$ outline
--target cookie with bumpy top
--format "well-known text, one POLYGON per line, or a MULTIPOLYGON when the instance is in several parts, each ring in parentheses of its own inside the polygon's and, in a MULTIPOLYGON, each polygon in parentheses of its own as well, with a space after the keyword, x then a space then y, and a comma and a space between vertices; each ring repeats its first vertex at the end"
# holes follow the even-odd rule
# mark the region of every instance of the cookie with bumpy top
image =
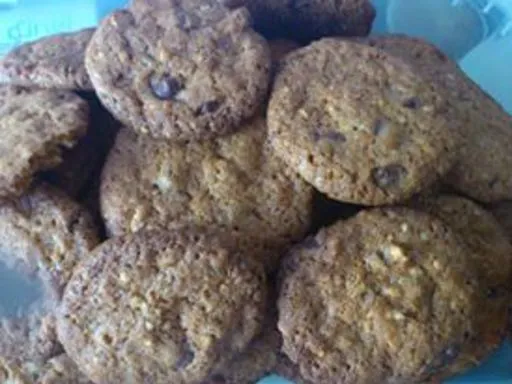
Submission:
POLYGON ((367 43, 411 62, 420 72, 445 89, 456 110, 451 119, 460 119, 463 139, 460 153, 455 166, 444 179, 447 184, 466 195, 483 202, 492 202, 512 198, 512 154, 510 150, 512 143, 512 117, 504 109, 465 74, 456 63, 451 60, 434 46, 422 40, 399 35, 391 36, 368 37, 367 43))
POLYGON ((88 124, 88 106, 86 102, 72 93, 64 91, 38 90, 30 90, 13 86, 0 86, 0 132, 2 139, 0 143, 0 197, 5 197, 22 194, 30 185, 35 173, 55 167, 62 162, 62 149, 73 147, 78 139, 86 133, 88 124))
POLYGON ((5 83, 30 87, 55 88, 77 90, 92 90, 93 88, 85 68, 84 60, 86 48, 95 29, 90 28, 79 31, 49 36, 35 41, 26 43, 14 49, 0 60, 0 83, 5 83))
POLYGON ((476 313, 475 318, 478 322, 477 326, 479 331, 475 336, 471 344, 467 345, 467 351, 460 353, 467 355, 467 359, 460 358, 457 366, 453 366, 453 371, 457 372, 488 356, 491 352, 500 346, 505 334, 507 325, 507 309, 510 299, 510 289, 512 285, 512 246, 506 234, 492 214, 470 200, 455 196, 446 195, 417 201, 413 206, 437 217, 443 221, 459 234, 461 240, 465 242, 472 251, 468 253, 471 262, 475 265, 481 286, 480 292, 481 296, 480 310, 476 313))
POLYGON ((197 7, 188 7, 183 4, 177 4, 164 9, 158 9, 135 16, 128 11, 115 12, 103 21, 89 44, 86 56, 86 66, 99 98, 117 119, 139 132, 174 140, 206 138, 234 131, 243 120, 253 116, 265 99, 270 79, 270 55, 268 45, 265 40, 250 28, 249 17, 245 9, 230 11, 215 2, 209 2, 197 7))
POLYGON ((244 4, 249 10, 254 20, 256 30, 269 38, 283 37, 306 42, 328 36, 366 36, 370 31, 375 15, 375 10, 370 0, 258 0, 257 0, 244 0, 244 4))
MULTIPOLYGON (((161 223, 187 221, 202 225, 222 226, 271 248, 280 248, 300 239, 309 228, 312 208, 313 189, 274 155, 267 141, 267 130, 264 118, 256 118, 243 126, 237 133, 207 141, 180 144, 154 140, 142 134, 138 136, 126 128, 120 132, 103 170, 101 190, 101 205, 108 232, 113 235, 136 231, 145 226, 161 223)), ((270 252, 265 262, 271 269, 276 265, 278 253, 270 252)))
POLYGON ((0 202, 0 258, 9 265, 21 262, 34 271, 42 271, 50 276, 52 283, 58 287, 63 288, 71 276, 76 265, 82 260, 87 258, 89 253, 99 242, 97 229, 88 213, 78 204, 58 190, 46 185, 39 185, 21 197, 0 202))
POLYGON ((286 57, 277 76, 267 113, 271 141, 277 153, 285 162, 319 190, 336 200, 368 205, 379 205, 401 201, 428 187, 449 171, 455 161, 460 140, 460 134, 454 122, 444 118, 447 103, 444 94, 404 61, 375 48, 339 39, 328 38, 313 43, 307 47, 297 50, 286 57))
POLYGON ((475 271, 467 256, 470 251, 452 230, 441 221, 430 215, 403 208, 387 208, 364 211, 353 218, 325 229, 292 250, 283 267, 283 282, 278 303, 279 313, 279 329, 283 336, 283 350, 298 367, 306 380, 317 383, 334 383, 421 382, 448 370, 475 331, 474 315, 479 298, 477 291, 479 287, 475 271))
POLYGON ((132 235, 123 236, 107 241, 93 251, 90 258, 80 265, 67 286, 58 313, 57 324, 58 336, 68 354, 92 381, 106 383, 196 383, 204 379, 216 368, 246 347, 249 342, 260 330, 265 310, 266 290, 263 270, 256 264, 247 261, 246 255, 242 255, 234 239, 229 234, 193 227, 178 227, 139 231, 132 235))

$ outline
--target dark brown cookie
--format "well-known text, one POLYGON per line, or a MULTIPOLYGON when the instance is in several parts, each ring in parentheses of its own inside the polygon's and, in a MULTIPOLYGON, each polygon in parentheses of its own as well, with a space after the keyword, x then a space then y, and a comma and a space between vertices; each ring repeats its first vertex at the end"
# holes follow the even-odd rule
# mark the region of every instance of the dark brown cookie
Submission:
POLYGON ((283 37, 306 42, 328 36, 366 36, 370 31, 375 15, 375 10, 370 0, 245 0, 244 4, 249 10, 255 22, 255 29, 270 38, 283 37))
POLYGON ((176 140, 217 136, 235 130, 243 120, 255 114, 266 97, 270 78, 270 54, 267 42, 251 29, 247 12, 243 9, 231 11, 212 2, 206 7, 189 7, 178 5, 145 13, 136 17, 127 11, 117 11, 104 20, 93 37, 86 54, 86 66, 92 81, 101 100, 117 119, 140 133, 148 133, 153 136, 176 140))
POLYGON ((401 201, 430 186, 450 170, 456 160, 461 137, 455 123, 443 117, 447 105, 445 95, 404 61, 379 49, 340 39, 329 38, 321 40, 288 55, 281 66, 272 94, 267 114, 270 138, 276 152, 285 162, 319 190, 335 200, 367 205, 378 205, 401 201))
POLYGON ((38 90, 32 90, 11 86, 0 86, 0 132, 2 139, 0 143, 0 197, 5 197, 22 194, 30 185, 35 173, 58 166, 62 161, 62 152, 67 148, 73 147, 79 138, 86 134, 88 123, 88 107, 86 102, 72 93, 64 91, 38 90))
POLYGON ((462 71, 458 65, 432 45, 422 40, 399 35, 373 37, 366 40, 367 43, 409 61, 425 76, 445 89, 449 97, 449 101, 455 108, 455 113, 451 115, 450 119, 458 119, 464 123, 460 125, 463 139, 461 152, 454 168, 443 180, 457 190, 479 201, 490 202, 512 198, 512 150, 512 117, 462 71))
MULTIPOLYGON (((267 130, 264 118, 257 118, 245 124, 237 133, 210 141, 192 142, 181 144, 155 140, 143 135, 138 136, 127 128, 120 132, 103 170, 101 192, 102 213, 109 233, 115 235, 136 231, 145 226, 163 223, 186 221, 202 225, 222 226, 267 247, 280 249, 302 238, 310 226, 313 192, 313 188, 294 173, 273 153, 267 142, 267 130)), ((272 270, 277 264, 279 253, 271 251, 264 263, 272 270)))
POLYGON ((5 83, 24 86, 35 86, 45 88, 54 88, 76 90, 93 90, 92 85, 85 69, 84 60, 86 48, 95 29, 85 29, 80 31, 49 36, 19 46, 5 56, 0 62, 0 83, 5 83))
POLYGON ((254 264, 247 262, 236 246, 236 242, 227 234, 191 227, 142 231, 135 234, 112 239, 99 246, 74 274, 66 289, 57 320, 59 338, 68 354, 92 381, 103 383, 196 383, 205 379, 211 372, 237 353, 243 350, 260 329, 264 314, 266 291, 263 270, 254 264))
POLYGON ((416 202, 415 207, 425 211, 437 217, 443 221, 458 233, 462 241, 466 243, 472 251, 468 255, 475 266, 481 286, 481 299, 478 311, 475 316, 478 332, 473 339, 472 343, 467 345, 467 351, 461 351, 461 355, 466 354, 467 359, 459 358, 459 366, 454 366, 453 372, 458 372, 484 358, 500 346, 505 334, 507 325, 508 309, 512 284, 512 246, 507 235, 492 214, 471 201, 461 197, 445 195, 416 202))
POLYGON ((417 383, 447 371, 452 372, 451 364, 458 364, 459 355, 476 331, 474 317, 479 298, 477 291, 479 286, 476 274, 467 256, 469 250, 454 231, 433 216, 403 208, 388 208, 365 211, 350 219, 323 230, 293 250, 283 269, 284 278, 279 300, 279 328, 284 338, 283 350, 307 380, 317 383, 381 383, 386 382, 417 383))

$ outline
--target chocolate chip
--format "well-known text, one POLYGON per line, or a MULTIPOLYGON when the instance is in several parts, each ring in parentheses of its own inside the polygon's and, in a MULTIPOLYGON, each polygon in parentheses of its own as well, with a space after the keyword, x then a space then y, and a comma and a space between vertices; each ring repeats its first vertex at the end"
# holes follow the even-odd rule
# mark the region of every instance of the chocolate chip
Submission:
POLYGON ((154 95, 161 100, 169 100, 173 98, 176 94, 180 92, 183 88, 182 84, 175 78, 167 74, 160 75, 155 74, 149 78, 149 84, 152 90, 154 95))
POLYGON ((404 177, 406 176, 407 172, 406 168, 401 165, 397 164, 392 164, 387 166, 383 167, 374 168, 371 173, 374 183, 379 187, 385 189, 393 188, 398 187, 404 177))
POLYGON ((190 347, 186 341, 185 343, 182 352, 179 358, 176 362, 175 365, 175 369, 180 370, 187 367, 194 359, 195 358, 195 354, 193 350, 190 347))
POLYGON ((412 97, 410 98, 405 100, 402 105, 406 108, 411 109, 416 109, 420 108, 421 104, 420 100, 416 97, 412 97))
POLYGON ((215 112, 220 106, 220 102, 216 100, 210 100, 212 101, 203 102, 205 103, 201 104, 196 113, 197 115, 201 115, 208 114, 215 112))
POLYGON ((489 181, 488 185, 491 189, 495 187, 495 186, 498 182, 499 181, 498 177, 495 177, 489 181))

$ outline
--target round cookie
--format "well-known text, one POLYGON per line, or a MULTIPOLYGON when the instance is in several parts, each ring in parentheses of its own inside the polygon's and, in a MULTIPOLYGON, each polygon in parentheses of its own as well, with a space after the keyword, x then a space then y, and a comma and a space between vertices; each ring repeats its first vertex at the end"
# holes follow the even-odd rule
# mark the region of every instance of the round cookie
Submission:
POLYGON ((461 240, 465 242, 472 251, 468 253, 471 262, 475 265, 481 286, 481 292, 482 299, 476 316, 478 332, 473 339, 472 344, 467 347, 468 361, 461 361, 461 367, 455 367, 454 372, 459 371, 474 359, 479 360, 483 359, 501 344, 506 330, 508 317, 507 308, 511 298, 510 293, 512 285, 512 246, 506 234, 491 213, 469 200, 461 197, 445 195, 440 197, 417 201, 414 206, 439 218, 459 234, 461 240))
POLYGON ((260 330, 265 308, 266 291, 263 271, 255 264, 247 262, 236 245, 236 240, 227 234, 191 227, 146 230, 109 240, 94 250, 90 258, 80 265, 67 286, 58 313, 57 324, 58 336, 68 354, 92 381, 104 383, 196 383, 206 378, 209 373, 246 347, 250 341, 260 330))
POLYGON ((454 117, 464 123, 460 125, 463 138, 461 152, 455 166, 443 180, 457 190, 477 200, 484 202, 492 202, 512 198, 512 153, 510 149, 512 145, 512 117, 461 70, 459 66, 435 47, 422 40, 398 35, 373 37, 366 40, 367 43, 409 61, 425 76, 445 89, 452 105, 456 108, 454 117))
POLYGON ((375 15, 375 10, 370 0, 297 0, 293 1, 285 0, 245 0, 244 2, 255 22, 255 29, 270 38, 282 37, 307 42, 327 36, 366 36, 370 31, 375 15))
POLYGON ((478 303, 478 286, 476 274, 466 254, 470 251, 459 239, 456 233, 435 217, 403 208, 388 208, 363 211, 355 217, 322 230, 315 236, 294 249, 283 267, 283 282, 278 303, 279 313, 279 329, 283 336, 283 350, 300 369, 300 373, 308 380, 317 383, 339 383, 422 382, 448 371, 452 374, 451 365, 458 363, 459 354, 476 330, 473 319, 478 303))
POLYGON ((86 102, 74 94, 63 91, 37 90, 29 90, 12 86, 0 86, 0 133, 2 137, 0 144, 0 197, 4 197, 22 194, 29 186, 35 173, 44 170, 55 167, 62 162, 61 154, 63 149, 72 147, 78 139, 86 133, 88 122, 88 107, 86 102))
POLYGON ((266 97, 270 78, 270 54, 267 42, 250 28, 249 17, 245 9, 230 11, 215 2, 209 2, 201 7, 190 7, 179 5, 147 12, 136 17, 127 11, 115 12, 104 20, 93 37, 86 53, 86 67, 100 99, 119 121, 141 133, 148 133, 155 137, 176 140, 206 138, 234 131, 243 120, 255 114, 266 97))
POLYGON ((85 69, 84 60, 86 48, 95 30, 91 28, 74 32, 54 35, 21 45, 10 52, 0 61, 0 83, 5 83, 30 87, 53 88, 79 90, 93 90, 92 85, 85 69))
POLYGON ((0 257, 8 266, 21 262, 31 270, 49 274, 50 278, 57 288, 64 288, 78 262, 88 257, 89 252, 99 243, 97 230, 89 214, 81 207, 61 192, 47 185, 41 185, 34 188, 20 198, 5 200, 0 203, 0 257))
MULTIPOLYGON (((243 126, 237 133, 209 141, 189 142, 181 144, 154 140, 146 136, 134 134, 131 130, 125 129, 120 132, 103 170, 101 190, 101 205, 108 232, 112 235, 134 232, 149 224, 187 221, 202 225, 222 226, 271 248, 282 248, 301 238, 309 228, 312 208, 313 188, 288 169, 284 163, 273 154, 267 142, 267 130, 264 118, 256 118, 243 126)), ((269 252, 265 263, 271 270, 277 261, 278 252, 269 252)))
POLYGON ((318 41, 287 56, 277 77, 267 113, 271 141, 277 153, 293 169, 319 190, 335 200, 367 205, 387 204, 403 200, 430 186, 452 167, 457 156, 457 149, 461 139, 458 130, 443 116, 447 105, 443 93, 422 77, 404 61, 375 48, 339 39, 328 38, 318 41))

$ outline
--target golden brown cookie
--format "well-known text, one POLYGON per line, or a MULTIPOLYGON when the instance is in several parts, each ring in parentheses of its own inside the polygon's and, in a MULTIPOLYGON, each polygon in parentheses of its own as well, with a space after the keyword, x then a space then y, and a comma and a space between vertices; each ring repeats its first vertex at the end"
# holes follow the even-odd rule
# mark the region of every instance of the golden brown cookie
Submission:
POLYGON ((471 201, 461 197, 445 195, 416 202, 415 207, 436 216, 458 233, 462 241, 466 243, 472 251, 468 253, 471 262, 475 265, 481 287, 480 292, 481 296, 480 309, 476 314, 475 318, 478 322, 477 327, 479 331, 474 337, 472 344, 467 345, 467 360, 460 359, 460 367, 454 367, 454 372, 484 358, 501 345, 507 327, 508 307, 511 299, 512 275, 512 246, 506 234, 492 214, 471 201))
POLYGON ((266 293, 264 272, 258 265, 248 262, 229 234, 192 227, 180 227, 140 231, 134 234, 111 239, 95 249, 90 258, 81 264, 66 288, 58 314, 57 327, 59 338, 68 354, 92 381, 103 383, 198 383, 228 359, 244 349, 253 337, 260 331, 265 309, 266 293))
POLYGON ((76 141, 86 133, 88 124, 88 107, 86 102, 72 93, 64 91, 38 90, 28 90, 23 88, 11 86, 0 86, 0 132, 2 139, 0 143, 0 197, 4 197, 21 194, 28 189, 35 173, 55 167, 62 162, 62 151, 75 145, 76 141))
POLYGON ((0 60, 0 83, 5 83, 30 87, 55 88, 77 90, 92 90, 93 88, 85 69, 84 60, 86 48, 95 29, 90 28, 79 31, 54 35, 21 45, 10 52, 0 60))
POLYGON ((282 268, 284 278, 279 300, 279 328, 284 340, 283 349, 293 363, 297 364, 305 379, 315 383, 373 383, 392 382, 417 383, 447 371, 452 373, 451 365, 458 363, 459 356, 475 331, 474 317, 479 298, 477 291, 479 287, 477 276, 467 256, 470 251, 454 231, 433 216, 403 208, 387 208, 364 211, 353 218, 326 228, 294 249, 282 268))
POLYGON ((86 56, 86 67, 100 99, 118 120, 140 133, 148 133, 155 137, 176 140, 206 138, 234 131, 242 121, 254 115, 266 97, 270 79, 270 54, 267 42, 251 29, 249 15, 245 9, 229 10, 214 2, 203 6, 190 8, 186 3, 176 4, 164 9, 157 9, 135 16, 128 11, 118 11, 104 19, 89 44, 86 56))
POLYGON ((63 193, 47 185, 38 185, 21 197, 2 201, 0 205, 0 257, 6 264, 11 265, 21 262, 32 270, 49 274, 53 284, 61 288, 65 286, 76 266, 80 261, 87 258, 89 253, 99 242, 97 230, 89 214, 78 204, 73 201, 63 193))
POLYGON ((295 51, 286 57, 277 76, 267 113, 270 139, 277 153, 285 162, 319 190, 335 200, 367 205, 379 205, 401 201, 430 186, 449 171, 458 155, 460 136, 455 122, 443 118, 447 105, 445 95, 428 80, 418 74, 415 69, 404 61, 379 49, 340 39, 329 38, 315 42, 304 48, 295 51))
MULTIPOLYGON (((208 141, 177 144, 154 140, 146 136, 138 136, 126 128, 120 132, 103 171, 101 191, 101 205, 108 232, 113 235, 136 231, 144 226, 159 223, 186 221, 202 225, 214 225, 224 227, 271 248, 281 248, 301 238, 309 228, 311 216, 313 189, 287 167, 272 151, 266 140, 267 131, 264 119, 259 118, 247 123, 235 134, 208 141)), ((272 266, 276 264, 278 253, 268 261, 272 266)))
POLYGON ((443 180, 457 190, 479 201, 490 202, 512 198, 512 150, 512 117, 461 70, 456 63, 451 60, 434 46, 422 40, 398 35, 399 36, 382 36, 369 38, 366 42, 373 46, 378 47, 413 64, 422 74, 445 89, 449 97, 449 102, 457 108, 451 118, 461 120, 464 124, 460 125, 463 138, 461 153, 453 170, 443 180))

